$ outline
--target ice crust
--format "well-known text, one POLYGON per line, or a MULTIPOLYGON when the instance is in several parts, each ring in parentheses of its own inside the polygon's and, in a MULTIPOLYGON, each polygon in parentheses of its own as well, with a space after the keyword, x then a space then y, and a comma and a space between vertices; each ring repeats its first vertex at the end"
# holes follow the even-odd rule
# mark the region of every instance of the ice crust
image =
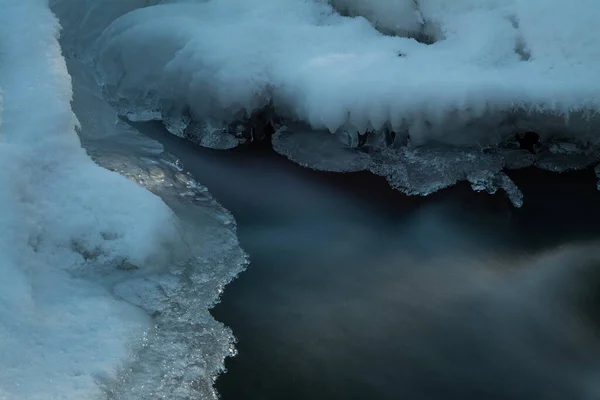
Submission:
POLYGON ((290 130, 273 138, 276 150, 302 164, 316 169, 348 171, 366 169, 386 177, 392 186, 409 194, 427 194, 466 179, 477 190, 506 190, 514 205, 522 204, 522 195, 502 170, 517 168, 504 158, 522 157, 517 167, 534 166, 559 172, 597 164, 600 86, 596 78, 600 73, 599 28, 595 22, 600 16, 600 3, 593 0, 411 0, 253 0, 242 2, 231 0, 183 1, 163 1, 123 15, 105 29, 91 52, 107 97, 120 114, 132 119, 162 119, 169 131, 207 147, 230 148, 255 137, 256 115, 276 116, 290 130), (543 150, 534 156, 510 150, 515 134, 538 133, 543 150), (361 150, 361 138, 374 142, 361 150), (320 134, 327 131, 336 134, 330 137, 320 134))
POLYGON ((79 114, 79 122, 71 109, 73 64, 67 69, 58 40, 59 25, 46 0, 0 0, 0 165, 0 400, 33 400, 123 398, 215 398, 211 380, 222 368, 223 358, 231 352, 233 338, 229 330, 209 317, 208 308, 215 302, 224 284, 245 266, 245 256, 237 244, 233 219, 190 177, 154 143, 119 124, 117 116, 96 92, 78 75, 73 106, 79 114), (184 326, 172 323, 186 317, 190 323, 184 326), (141 295, 147 297, 143 308, 139 307, 141 295), (79 128, 86 150, 75 132, 79 128), (204 223, 196 229, 189 224, 204 223), (176 375, 185 368, 186 376, 176 375))
POLYGON ((499 146, 485 148, 470 146, 455 146, 439 143, 416 146, 403 145, 397 148, 380 144, 387 139, 384 135, 371 134, 368 138, 348 139, 349 135, 335 136, 326 131, 315 131, 306 126, 292 124, 279 128, 272 138, 273 148, 281 154, 302 165, 313 169, 340 172, 353 172, 366 170, 386 178, 392 187, 409 195, 428 195, 462 181, 468 181, 474 190, 493 194, 500 190, 504 191, 514 207, 522 207, 524 199, 520 190, 503 171, 530 167, 534 167, 558 173, 586 168, 600 162, 600 149, 584 144, 570 141, 556 140, 537 145, 534 152, 522 148, 516 140, 506 140, 499 146), (360 148, 355 144, 360 140, 365 142, 360 148))
POLYGON ((177 221, 172 211, 158 198, 119 175, 100 168, 92 162, 81 147, 75 132, 76 119, 70 108, 71 84, 57 41, 58 23, 43 0, 4 0, 0 2, 0 85, 3 101, 0 131, 0 208, 0 360, 0 385, 5 399, 93 399, 101 392, 97 382, 115 378, 121 360, 127 359, 150 322, 143 313, 114 296, 102 283, 125 265, 137 266, 139 276, 159 269, 178 256, 180 235, 177 221), (92 271, 101 271, 95 283, 85 277, 92 271))
POLYGON ((223 368, 223 358, 234 353, 232 333, 208 314, 224 287, 248 262, 235 237, 235 221, 176 160, 119 118, 117 114, 133 120, 162 119, 169 131, 208 147, 225 149, 264 136, 264 125, 275 124, 274 149, 307 167, 343 172, 367 170, 386 177, 392 186, 408 194, 426 195, 464 179, 476 190, 492 193, 502 189, 517 208, 523 203, 522 195, 503 170, 532 166, 560 172, 599 163, 597 141, 600 62, 600 3, 594 0, 305 0, 0 0, 0 341, 0 400, 192 398, 217 399, 212 380, 223 368), (536 131, 542 140, 533 153, 516 144, 512 134, 536 131), (49 6, 60 16, 63 53, 68 57, 68 70, 58 42, 59 25, 49 6))

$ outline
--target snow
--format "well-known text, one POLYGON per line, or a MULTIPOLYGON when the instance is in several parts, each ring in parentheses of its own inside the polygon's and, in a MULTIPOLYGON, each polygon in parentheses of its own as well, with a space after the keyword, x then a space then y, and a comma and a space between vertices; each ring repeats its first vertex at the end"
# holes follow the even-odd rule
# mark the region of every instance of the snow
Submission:
POLYGON ((330 0, 329 3, 342 14, 350 16, 363 16, 381 31, 392 34, 414 36, 420 33, 425 33, 423 29, 424 25, 424 20, 417 2, 413 0, 330 0))
MULTIPOLYGON (((0 0, 0 361, 0 399, 96 399, 109 389, 123 398, 149 398, 159 396, 217 398, 211 382, 231 348, 232 334, 207 313, 227 281, 243 268, 245 258, 235 239, 234 221, 177 164, 117 120, 88 79, 86 68, 70 62, 71 73, 76 72, 81 128, 71 108, 71 79, 57 39, 60 26, 48 7, 49 3, 62 14, 65 53, 72 57, 93 58, 107 94, 119 111, 133 118, 194 119, 229 123, 268 106, 284 117, 300 120, 313 128, 332 131, 390 129, 409 132, 413 144, 436 139, 453 143, 496 142, 510 132, 531 129, 550 136, 568 123, 570 132, 592 141, 600 98, 599 2, 587 0, 529 0, 331 0, 331 4, 320 0, 119 0, 0 0), (126 175, 129 179, 94 164, 87 152, 101 165, 126 175), (89 147, 82 148, 76 129, 89 147), (147 313, 160 315, 151 320, 147 313)), ((483 160, 469 152, 407 150, 366 156, 346 147, 340 151, 355 170, 366 169, 387 177, 393 186, 425 194, 467 178, 478 191, 504 189, 520 205, 521 195, 500 169, 539 162, 539 156, 494 154, 483 160), (480 169, 473 160, 485 162, 480 169)), ((290 132, 275 135, 292 159, 306 156, 304 144, 317 139, 326 154, 332 144, 310 131, 300 140, 290 132)), ((348 163, 337 164, 322 160, 331 169, 348 170, 348 163)))
POLYGON ((552 6, 541 0, 371 0, 332 0, 333 6, 347 16, 362 15, 368 18, 340 16, 327 2, 316 0, 251 0, 243 2, 232 0, 171 1, 133 11, 119 18, 104 31, 98 43, 96 61, 105 87, 122 113, 131 116, 146 114, 147 118, 165 118, 190 113, 197 121, 212 117, 231 122, 266 106, 273 106, 281 116, 303 121, 316 129, 363 131, 385 129, 409 133, 413 144, 437 140, 452 143, 496 143, 516 131, 536 130, 543 136, 554 135, 568 124, 568 131, 584 140, 594 140, 600 89, 596 78, 600 72, 599 27, 594 21, 600 17, 600 3, 593 0, 552 0, 552 6), (433 45, 412 39, 433 38, 433 45))
POLYGON ((110 283, 123 274, 139 278, 163 269, 172 262, 186 256, 186 251, 180 244, 179 223, 172 211, 157 197, 129 180, 94 164, 81 146, 75 131, 77 120, 70 107, 72 94, 71 82, 57 39, 59 25, 44 0, 0 0, 0 90, 2 94, 2 109, 0 115, 0 307, 0 399, 93 399, 101 394, 103 385, 115 378, 150 327, 149 318, 137 308, 117 298, 112 292, 110 283))
MULTIPOLYGON (((223 371, 225 357, 235 354, 233 333, 228 328, 214 319, 209 311, 221 294, 225 285, 246 267, 246 256, 238 244, 233 216, 211 197, 206 188, 189 175, 180 161, 174 156, 164 152, 162 145, 118 118, 115 111, 106 103, 94 78, 94 71, 77 59, 67 58, 67 66, 73 80, 73 108, 80 122, 79 134, 83 146, 96 163, 110 170, 115 171, 142 185, 162 199, 178 215, 181 235, 190 255, 188 259, 170 266, 166 271, 144 276, 127 274, 115 282, 114 292, 122 298, 139 307, 152 317, 153 329, 144 335, 143 346, 116 380, 107 385, 108 397, 123 400, 164 398, 173 399, 217 399, 214 383, 215 377, 223 371)), ((75 32, 67 30, 64 35, 75 36, 75 32)))
POLYGON ((120 16, 138 8, 143 7, 157 3, 158 0, 49 0, 50 7, 55 14, 59 16, 61 25, 63 32, 68 32, 68 34, 63 34, 60 39, 63 50, 68 56, 80 55, 87 46, 101 34, 101 33, 112 21, 120 16), (77 34, 70 34, 77 31, 77 34))

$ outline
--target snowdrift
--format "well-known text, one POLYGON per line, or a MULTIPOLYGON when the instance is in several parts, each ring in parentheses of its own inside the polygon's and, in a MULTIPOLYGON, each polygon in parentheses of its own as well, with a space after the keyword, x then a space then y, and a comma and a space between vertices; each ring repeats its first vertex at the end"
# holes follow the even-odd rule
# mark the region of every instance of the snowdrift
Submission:
POLYGON ((70 107, 71 83, 57 40, 59 25, 44 0, 0 0, 0 87, 2 102, 0 117, 0 321, 0 399, 93 399, 100 395, 103 382, 113 379, 124 361, 129 358, 151 323, 145 313, 112 295, 108 282, 126 270, 135 277, 160 270, 186 253, 181 243, 178 223, 173 213, 160 199, 129 180, 95 165, 82 148, 75 132, 77 121, 70 107))
POLYGON ((555 1, 529 0, 397 0, 393 1, 335 0, 328 2, 316 0, 247 1, 215 0, 207 1, 171 1, 133 11, 116 20, 103 33, 97 46, 96 64, 109 97, 122 114, 134 119, 164 119, 171 131, 181 134, 192 120, 234 121, 245 118, 266 107, 286 118, 304 122, 314 129, 364 131, 383 130, 408 133, 414 145, 434 140, 456 144, 472 143, 495 144, 514 133, 534 130, 543 137, 569 133, 584 141, 598 141, 594 129, 598 126, 600 55, 599 3, 593 0, 555 1))

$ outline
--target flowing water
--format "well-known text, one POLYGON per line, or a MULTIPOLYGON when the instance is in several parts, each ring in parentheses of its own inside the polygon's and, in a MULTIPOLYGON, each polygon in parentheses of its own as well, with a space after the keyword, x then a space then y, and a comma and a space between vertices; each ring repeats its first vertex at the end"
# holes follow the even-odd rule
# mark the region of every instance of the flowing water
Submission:
POLYGON ((593 170, 559 175, 526 169, 510 174, 526 195, 523 209, 515 209, 503 195, 476 194, 466 184, 425 198, 407 197, 390 189, 384 180, 365 173, 333 174, 302 169, 277 155, 265 143, 229 151, 215 151, 200 148, 163 132, 161 125, 150 123, 135 126, 163 144, 237 218, 240 243, 252 258, 249 268, 227 287, 220 303, 212 312, 216 319, 231 327, 238 340, 238 356, 227 360, 228 373, 220 377, 216 386, 223 400, 254 399, 573 399, 596 399, 600 356, 597 338, 594 290, 600 282, 593 269, 600 264, 594 242, 600 230, 599 194, 593 184, 593 170), (584 242, 589 244, 557 252, 556 248, 584 242))

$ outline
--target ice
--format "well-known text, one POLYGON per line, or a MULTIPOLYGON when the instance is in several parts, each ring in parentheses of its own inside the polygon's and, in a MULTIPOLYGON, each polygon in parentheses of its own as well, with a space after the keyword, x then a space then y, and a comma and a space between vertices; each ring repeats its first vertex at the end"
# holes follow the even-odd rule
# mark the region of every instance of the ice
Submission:
POLYGON ((597 44, 600 30, 594 22, 600 15, 600 4, 592 0, 554 1, 528 0, 500 0, 333 1, 335 7, 351 15, 361 14, 392 29, 389 21, 399 21, 397 31, 413 37, 427 25, 435 43, 422 43, 411 38, 381 34, 363 18, 342 17, 323 1, 214 0, 198 2, 171 2, 136 10, 119 18, 104 31, 98 44, 97 65, 110 97, 133 114, 153 109, 163 116, 187 108, 195 121, 210 117, 229 121, 250 115, 253 111, 270 105, 282 116, 306 122, 313 128, 334 131, 346 126, 361 132, 383 129, 409 133, 413 143, 422 144, 434 140, 449 143, 495 143, 534 124, 536 131, 545 138, 565 131, 584 140, 596 140, 599 85, 595 78, 600 71, 600 55, 597 44))
POLYGON ((233 335, 230 330, 215 320, 208 311, 218 299, 224 286, 247 265, 246 256, 237 243, 234 218, 215 201, 204 187, 185 172, 185 168, 177 158, 162 151, 162 146, 142 135, 117 117, 116 113, 104 100, 94 78, 95 74, 87 65, 75 59, 68 59, 68 66, 74 82, 74 110, 80 117, 82 143, 93 159, 105 168, 117 172, 142 185, 163 199, 179 217, 182 236, 191 257, 179 263, 172 264, 166 272, 117 281, 115 291, 120 297, 141 308, 152 317, 154 329, 145 334, 142 347, 118 377, 104 386, 109 398, 122 400, 148 398, 189 399, 195 398, 218 399, 213 386, 215 376, 223 371, 224 358, 235 354, 233 335))
POLYGON ((223 124, 218 121, 211 121, 210 119, 206 119, 198 122, 191 122, 182 133, 182 136, 204 147, 216 149, 230 149, 238 146, 241 142, 230 130, 228 125, 223 124))
POLYGON ((334 171, 370 170, 386 177, 391 185, 409 194, 428 194, 462 180, 472 181, 474 189, 492 192, 499 188, 507 190, 514 205, 522 204, 522 195, 502 170, 532 165, 557 172, 582 168, 597 163, 600 85, 596 77, 600 72, 599 29, 594 21, 600 18, 600 4, 592 0, 551 0, 399 0, 252 0, 241 3, 233 0, 182 1, 174 0, 128 12, 106 27, 91 52, 107 97, 123 116, 132 119, 162 119, 170 131, 206 147, 229 148, 244 142, 248 136, 231 127, 234 120, 252 122, 253 116, 269 109, 288 126, 306 125, 303 138, 279 131, 273 143, 279 152, 308 167, 334 171), (543 145, 532 161, 518 155, 510 166, 514 153, 504 146, 517 135, 534 131, 543 145), (369 154, 353 150, 365 145, 370 149, 369 154), (336 134, 326 138, 324 130, 336 134), (484 153, 494 147, 495 155, 484 153))
POLYGON ((235 235, 235 221, 184 168, 179 161, 118 117, 134 120, 160 119, 171 132, 205 146, 225 149, 265 136, 264 127, 278 118, 286 122, 273 137, 274 148, 308 167, 345 172, 367 170, 385 177, 392 186, 408 194, 426 195, 466 179, 476 191, 504 191, 515 206, 523 204, 522 194, 503 170, 531 166, 562 171, 598 163, 597 141, 600 55, 597 44, 600 6, 592 0, 529 0, 422 0, 418 1, 222 0, 0 0, 0 88, 2 104, 0 115, 0 325, 0 399, 217 399, 212 383, 223 368, 223 358, 234 353, 232 333, 208 313, 227 283, 247 264, 235 235), (511 141, 512 134, 537 131, 541 141, 533 153, 511 141), (68 59, 68 70, 57 40, 59 27, 47 4, 61 17, 63 50, 68 59))
POLYGON ((312 131, 305 127, 295 126, 277 131, 272 139, 274 149, 299 164, 316 169, 339 172, 346 172, 366 170, 386 178, 392 187, 409 195, 419 195, 426 196, 464 180, 468 180, 475 191, 485 191, 492 194, 501 189, 505 191, 513 205, 520 208, 523 203, 523 196, 514 183, 502 171, 506 168, 519 168, 534 165, 534 157, 525 150, 515 149, 492 150, 485 152, 475 148, 460 148, 444 145, 394 148, 352 148, 338 140, 327 132, 312 131))
POLYGON ((100 391, 98 383, 115 377, 121 364, 137 346, 137 340, 149 326, 149 319, 134 307, 113 296, 103 281, 121 273, 120 267, 127 263, 138 268, 132 275, 140 276, 162 268, 182 253, 178 223, 172 212, 160 199, 122 177, 96 166, 84 152, 75 133, 76 119, 70 108, 71 84, 56 38, 59 26, 44 1, 26 0, 17 2, 5 0, 0 2, 0 50, 3 56, 0 68, 0 85, 3 101, 0 131, 1 188, 0 247, 0 289, 2 305, 0 309, 0 385, 5 399, 94 399, 100 391), (97 270, 100 279, 93 282, 85 277, 97 270))
POLYGON ((406 36, 411 36, 423 39, 434 32, 427 32, 425 21, 420 8, 420 0, 330 0, 329 3, 333 5, 341 14, 352 16, 362 16, 369 20, 376 28, 384 33, 406 36))
POLYGON ((273 136, 272 140, 273 148, 278 152, 286 156, 290 159, 306 167, 321 170, 337 172, 351 172, 365 170, 369 168, 372 163, 371 157, 367 154, 342 144, 336 137, 327 132, 319 131, 315 131, 305 126, 286 126, 278 130, 273 136))
MULTIPOLYGON (((594 22, 600 15, 600 6, 593 0, 562 1, 520 0, 284 0, 273 2, 265 0, 145 1, 128 0, 117 7, 103 7, 91 0, 82 3, 99 15, 99 23, 84 17, 80 25, 100 39, 85 48, 85 59, 94 61, 106 96, 120 114, 131 120, 162 120, 169 131, 203 146, 226 149, 254 139, 255 116, 272 109, 267 122, 275 116, 284 119, 287 125, 306 124, 312 129, 301 128, 307 137, 284 140, 289 134, 276 136, 276 150, 311 168, 339 171, 369 169, 386 177, 394 187, 411 194, 427 194, 465 179, 473 183, 473 189, 491 191, 501 187, 516 193, 501 170, 531 165, 560 172, 597 163, 598 100, 600 88, 595 77, 600 72, 599 31, 594 22), (510 165, 515 152, 504 148, 514 135, 535 131, 544 146, 532 162, 517 155, 517 165, 510 165), (353 150, 365 144, 369 149, 379 148, 376 155, 353 150), (483 151, 497 147, 503 157, 491 156, 483 151), (320 131, 332 131, 336 136, 325 137, 320 131), (348 145, 339 147, 339 138, 348 145), (576 148, 563 148, 568 143, 576 148)), ((69 0, 54 0, 68 9, 69 0)), ((513 204, 521 202, 515 194, 513 204)))
POLYGON ((562 140, 564 141, 555 141, 550 143, 547 149, 539 154, 537 161, 535 165, 539 168, 550 171, 557 172, 563 172, 583 169, 600 162, 600 149, 581 143, 562 140))
POLYGON ((123 129, 114 112, 106 114, 99 97, 76 81, 75 109, 79 107, 82 137, 90 154, 103 166, 122 166, 129 179, 96 165, 82 147, 76 132, 78 121, 71 109, 72 83, 57 39, 59 26, 46 0, 0 0, 0 90, 2 107, 0 111, 0 355, 0 396, 3 400, 98 399, 112 393, 123 399, 128 391, 137 388, 133 370, 152 381, 140 398, 154 398, 149 391, 162 384, 155 394, 178 393, 194 380, 206 398, 212 394, 212 385, 205 386, 222 367, 222 358, 231 352, 232 333, 206 315, 225 283, 243 267, 245 259, 236 241, 233 220, 190 177, 177 170, 158 145, 123 129), (175 385, 158 371, 173 364, 167 356, 153 369, 145 357, 148 348, 158 349, 165 342, 187 344, 182 338, 199 346, 187 349, 190 372, 175 385), (137 295, 157 296, 137 282, 165 282, 182 271, 203 284, 193 289, 183 284, 173 285, 177 292, 164 301, 164 316, 148 315, 133 298, 137 295), (193 314, 208 330, 200 341, 189 326, 187 331, 169 326, 173 307, 193 314), (193 229, 183 219, 186 215, 195 223, 204 215, 205 225, 193 229), (204 376, 194 373, 201 361, 205 363, 204 376), (137 158, 128 153, 128 149, 144 155, 137 158), (139 184, 152 189, 163 200, 139 184))
POLYGON ((380 144, 390 139, 373 133, 374 138, 360 138, 361 145, 342 140, 326 131, 315 131, 306 126, 291 124, 279 129, 272 137, 273 149, 293 161, 313 169, 337 172, 368 171, 386 178, 392 187, 406 194, 426 196, 462 181, 468 181, 474 190, 493 194, 500 190, 504 191, 514 206, 521 207, 524 200, 521 191, 503 171, 530 167, 534 167, 555 172, 565 172, 590 167, 600 162, 600 150, 585 144, 572 141, 555 140, 537 144, 533 152, 521 147, 516 140, 505 140, 501 145, 486 148, 461 146, 451 146, 441 143, 431 143, 419 146, 408 146, 404 144, 397 148, 380 144))

